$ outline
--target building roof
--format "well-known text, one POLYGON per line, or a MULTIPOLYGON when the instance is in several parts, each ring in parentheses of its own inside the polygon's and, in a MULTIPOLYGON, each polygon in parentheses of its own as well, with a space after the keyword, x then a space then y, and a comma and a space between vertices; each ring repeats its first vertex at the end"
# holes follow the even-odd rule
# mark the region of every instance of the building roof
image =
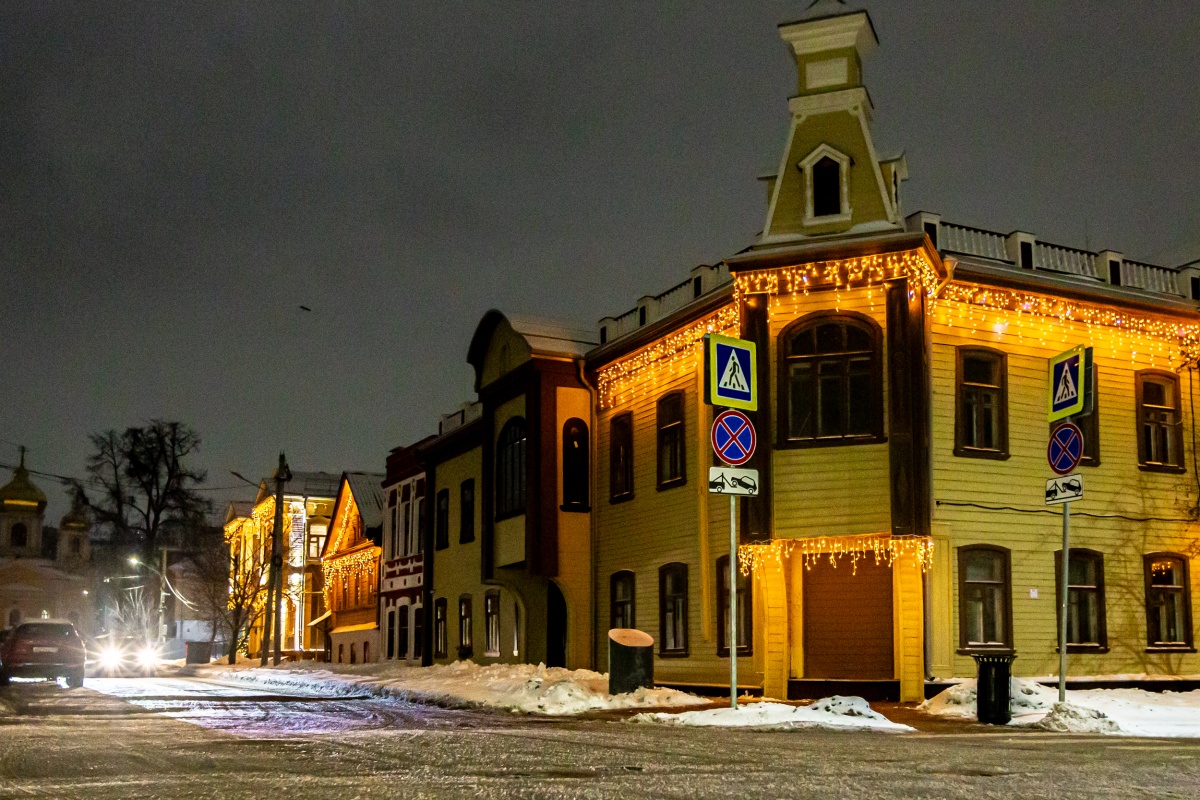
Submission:
POLYGON ((345 472, 344 476, 356 503, 365 529, 375 528, 382 525, 384 498, 381 484, 385 476, 381 473, 351 472, 345 472))
POLYGON ((47 503, 47 497, 42 490, 32 483, 24 463, 24 448, 21 448, 20 461, 13 473, 13 477, 6 486, 0 487, 0 506, 9 511, 18 511, 36 507, 37 512, 43 512, 47 503))

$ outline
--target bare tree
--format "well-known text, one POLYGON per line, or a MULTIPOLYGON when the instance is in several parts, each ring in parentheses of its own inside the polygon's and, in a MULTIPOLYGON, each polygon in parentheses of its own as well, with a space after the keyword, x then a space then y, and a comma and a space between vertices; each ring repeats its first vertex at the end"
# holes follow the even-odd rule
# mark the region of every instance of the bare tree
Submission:
POLYGON ((152 641, 157 635, 153 632, 154 620, 142 585, 124 590, 118 597, 114 618, 115 627, 126 635, 135 636, 141 641, 152 641))
MULTIPOLYGON (((210 508, 209 501, 195 489, 205 478, 205 472, 190 468, 186 462, 200 446, 200 438, 190 427, 178 422, 153 420, 145 426, 128 428, 122 433, 112 430, 90 436, 94 452, 88 459, 87 472, 93 485, 89 504, 99 525, 109 529, 113 545, 119 550, 133 546, 144 564, 154 564, 165 532, 173 528, 182 531, 192 530, 202 523, 210 508)), ((158 596, 156 590, 143 598, 151 605, 158 596)), ((146 577, 158 589, 159 576, 151 574, 146 577)))
POLYGON ((262 619, 266 604, 266 571, 268 564, 261 549, 242 547, 235 541, 227 542, 219 557, 211 549, 196 562, 197 572, 205 589, 198 602, 206 612, 211 612, 228 638, 228 660, 230 664, 236 663, 237 653, 247 645, 251 629, 262 619))

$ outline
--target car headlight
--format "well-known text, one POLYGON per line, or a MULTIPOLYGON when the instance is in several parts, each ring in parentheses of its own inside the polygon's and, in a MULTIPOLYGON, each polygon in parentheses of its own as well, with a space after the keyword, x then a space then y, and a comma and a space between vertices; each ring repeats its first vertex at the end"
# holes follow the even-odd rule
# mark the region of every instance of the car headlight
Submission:
POLYGON ((137 657, 137 662, 139 666, 146 668, 154 667, 159 662, 159 655, 156 649, 152 646, 147 646, 138 651, 137 657))
POLYGON ((115 669, 121 665, 123 659, 120 649, 111 646, 104 649, 99 653, 98 660, 100 667, 104 669, 115 669))

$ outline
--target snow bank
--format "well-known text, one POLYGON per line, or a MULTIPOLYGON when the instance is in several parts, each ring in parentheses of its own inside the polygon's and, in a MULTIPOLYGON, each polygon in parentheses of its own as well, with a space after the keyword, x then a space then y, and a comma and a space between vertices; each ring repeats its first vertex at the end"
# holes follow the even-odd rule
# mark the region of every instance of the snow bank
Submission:
POLYGON ((497 664, 481 666, 469 661, 458 661, 451 664, 426 667, 409 667, 392 664, 368 664, 354 665, 301 662, 266 668, 212 666, 204 668, 204 674, 213 677, 223 677, 281 688, 309 691, 316 687, 340 697, 364 693, 453 706, 479 706, 550 715, 568 715, 601 710, 668 707, 705 704, 711 701, 680 691, 662 688, 640 689, 631 693, 608 695, 608 675, 586 670, 570 670, 543 666, 497 664))
MULTIPOLYGON (((1138 736, 1171 737, 1200 737, 1200 690, 1188 692, 1151 692, 1139 689, 1106 689, 1068 690, 1066 707, 1057 708, 1058 690, 1026 679, 1012 678, 1012 725, 1037 725, 1048 730, 1115 733, 1138 736), (1092 716, 1089 712, 1095 712, 1102 716, 1092 716)), ((920 710, 939 716, 974 718, 976 707, 976 682, 968 680, 947 689, 919 706, 920 710)))
POLYGON ((704 727, 738 727, 764 729, 796 729, 816 727, 838 729, 868 729, 893 732, 914 731, 911 727, 892 722, 872 709, 862 697, 833 696, 819 700, 807 706, 795 706, 769 701, 741 703, 736 710, 727 707, 679 713, 643 713, 635 716, 629 721, 643 723, 655 723, 704 727))

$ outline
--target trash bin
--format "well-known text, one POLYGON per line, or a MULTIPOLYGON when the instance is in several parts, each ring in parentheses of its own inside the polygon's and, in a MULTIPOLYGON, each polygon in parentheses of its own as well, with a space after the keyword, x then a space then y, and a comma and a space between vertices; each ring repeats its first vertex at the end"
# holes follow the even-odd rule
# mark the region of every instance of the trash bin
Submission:
POLYGON ((1011 687, 1011 665, 1016 656, 1007 654, 972 655, 977 664, 977 718, 980 723, 1002 725, 1007 724, 1011 719, 1010 699, 1011 687))
POLYGON ((654 640, 649 634, 636 629, 610 629, 609 634, 609 693, 613 695, 634 691, 639 688, 652 686, 654 678, 653 650, 654 640))
POLYGON ((208 664, 211 660, 211 655, 212 647, 210 642, 206 641, 186 641, 185 664, 208 664))

